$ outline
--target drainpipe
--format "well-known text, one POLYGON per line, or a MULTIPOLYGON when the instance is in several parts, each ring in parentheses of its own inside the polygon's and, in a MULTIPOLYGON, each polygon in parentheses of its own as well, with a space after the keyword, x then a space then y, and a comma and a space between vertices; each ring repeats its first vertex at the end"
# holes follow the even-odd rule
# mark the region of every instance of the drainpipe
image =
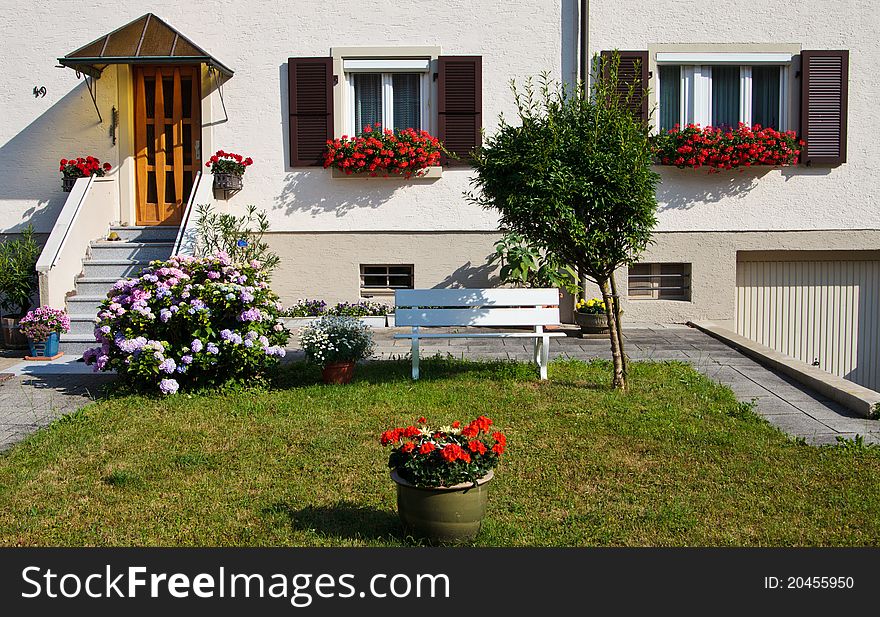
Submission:
MULTIPOLYGON (((589 67, 589 0, 580 0, 580 53, 579 57, 580 65, 580 76, 581 84, 585 97, 588 93, 589 67)), ((577 273, 580 282, 581 290, 579 295, 581 299, 586 299, 586 287, 588 283, 587 277, 579 268, 577 273)))

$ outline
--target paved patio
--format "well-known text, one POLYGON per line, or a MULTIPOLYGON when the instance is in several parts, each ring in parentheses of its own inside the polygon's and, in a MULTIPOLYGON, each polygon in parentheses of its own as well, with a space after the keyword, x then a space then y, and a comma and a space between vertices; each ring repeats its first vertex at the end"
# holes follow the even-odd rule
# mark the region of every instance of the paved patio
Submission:
MULTIPOLYGON (((630 325, 626 332, 627 353, 634 360, 675 360, 688 362, 705 375, 730 387, 741 401, 755 401, 757 412, 775 426, 812 444, 836 443, 836 436, 851 438, 860 433, 868 443, 880 443, 880 420, 869 420, 857 416, 838 404, 802 386, 785 376, 777 374, 708 335, 686 326, 630 325)), ((102 386, 112 380, 113 376, 93 374, 90 368, 70 357, 51 363, 23 363, 3 357, 0 366, 0 452, 60 416, 74 411, 92 401, 102 386)), ((531 343, 518 339, 440 339, 421 343, 422 357, 450 354, 455 357, 531 361, 531 343)), ((550 358, 566 357, 582 359, 610 358, 607 338, 583 339, 570 330, 570 337, 554 339, 551 344, 550 358)), ((404 357, 409 353, 409 341, 392 339, 395 330, 378 330, 376 334, 378 358, 404 357)), ((301 357, 301 352, 295 350, 287 357, 292 360, 301 357)), ((290 341, 294 347, 298 339, 295 335, 290 341)))

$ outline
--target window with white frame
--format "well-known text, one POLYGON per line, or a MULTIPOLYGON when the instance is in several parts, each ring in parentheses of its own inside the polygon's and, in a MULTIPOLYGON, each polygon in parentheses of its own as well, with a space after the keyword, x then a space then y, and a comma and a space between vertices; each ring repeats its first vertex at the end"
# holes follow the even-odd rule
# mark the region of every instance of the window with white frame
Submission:
POLYGON ((693 123, 702 126, 728 127, 736 128, 740 122, 750 126, 757 124, 783 131, 789 128, 788 108, 789 104, 788 77, 792 55, 788 53, 707 53, 703 54, 681 53, 657 53, 659 85, 659 129, 664 130, 693 123))
POLYGON ((384 128, 393 129, 412 128, 418 130, 429 130, 428 91, 429 59, 343 59, 343 68, 348 86, 348 96, 347 133, 358 134, 367 126, 375 126, 379 122, 384 128))

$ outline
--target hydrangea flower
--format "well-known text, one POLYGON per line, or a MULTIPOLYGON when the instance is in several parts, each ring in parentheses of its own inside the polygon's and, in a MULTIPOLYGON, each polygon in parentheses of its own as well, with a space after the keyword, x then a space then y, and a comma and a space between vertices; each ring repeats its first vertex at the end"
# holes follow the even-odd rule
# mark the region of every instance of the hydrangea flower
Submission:
POLYGON ((159 386, 160 390, 163 394, 168 395, 177 393, 179 387, 179 383, 175 379, 171 378, 166 378, 161 380, 159 386))
POLYGON ((281 311, 278 299, 266 283, 266 273, 246 263, 233 264, 227 255, 196 258, 177 256, 165 262, 152 262, 137 278, 116 282, 99 308, 94 336, 99 345, 85 352, 83 359, 97 370, 117 370, 134 384, 147 389, 158 387, 163 394, 171 394, 192 384, 218 385, 230 379, 248 383, 260 378, 268 368, 282 357, 289 333, 279 321, 281 311))

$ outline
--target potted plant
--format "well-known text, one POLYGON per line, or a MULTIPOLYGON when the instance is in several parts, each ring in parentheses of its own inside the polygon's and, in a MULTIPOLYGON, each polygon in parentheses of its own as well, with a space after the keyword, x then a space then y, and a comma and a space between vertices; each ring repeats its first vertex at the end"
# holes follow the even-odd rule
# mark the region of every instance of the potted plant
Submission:
POLYGON ((301 345, 307 360, 322 367, 322 377, 324 382, 330 384, 346 384, 351 381, 356 362, 369 357, 375 348, 371 329, 357 318, 348 316, 326 315, 304 328, 301 334, 301 345))
POLYGON ((361 300, 355 303, 343 302, 338 303, 327 311, 328 314, 355 317, 359 318, 365 324, 373 328, 384 328, 386 325, 386 315, 391 311, 391 307, 383 303, 366 300, 361 300))
POLYGON ((301 299, 285 311, 285 322, 288 327, 303 327, 315 322, 318 318, 327 314, 327 306, 325 300, 311 299, 301 299))
POLYGON ((70 192, 75 184, 77 179, 94 175, 102 178, 112 167, 109 163, 101 163, 98 159, 92 156, 82 157, 67 159, 61 158, 59 171, 60 170, 62 174, 62 187, 64 192, 70 192))
POLYGON ((210 169, 213 176, 213 188, 224 192, 241 190, 243 185, 242 178, 247 168, 254 163, 250 157, 246 158, 239 154, 218 150, 209 160, 205 165, 210 169))
POLYGON ((6 241, 0 244, 0 308, 6 314, 1 318, 3 343, 6 347, 14 349, 26 349, 28 345, 27 339, 19 330, 19 321, 31 305, 31 299, 37 290, 36 263, 40 253, 40 248, 35 239, 32 225, 30 225, 23 230, 18 239, 6 241))
POLYGON ((437 428, 428 428, 425 418, 419 418, 417 426, 390 429, 381 435, 381 444, 392 447, 388 464, 397 489, 398 513, 406 528, 415 535, 439 542, 458 542, 471 540, 478 534, 486 511, 489 484, 495 475, 493 471, 506 447, 506 436, 501 432, 492 430, 492 420, 481 415, 463 428, 459 422, 437 428))
POLYGON ((59 342, 60 334, 70 331, 70 320, 66 311, 46 306, 42 306, 29 312, 20 320, 20 332, 27 337, 30 350, 29 359, 52 359, 58 355, 59 342))
POLYGON ((582 334, 595 334, 608 335, 608 328, 605 303, 601 298, 593 298, 588 300, 582 299, 577 302, 575 306, 575 321, 581 330, 582 334))
POLYGON ((439 165, 443 148, 439 140, 425 131, 417 131, 411 128, 393 130, 388 129, 382 130, 378 122, 375 126, 371 125, 365 126, 362 133, 356 136, 328 140, 324 156, 324 168, 336 168, 348 176, 354 174, 371 177, 382 176, 419 177, 425 175, 429 167, 439 165))

